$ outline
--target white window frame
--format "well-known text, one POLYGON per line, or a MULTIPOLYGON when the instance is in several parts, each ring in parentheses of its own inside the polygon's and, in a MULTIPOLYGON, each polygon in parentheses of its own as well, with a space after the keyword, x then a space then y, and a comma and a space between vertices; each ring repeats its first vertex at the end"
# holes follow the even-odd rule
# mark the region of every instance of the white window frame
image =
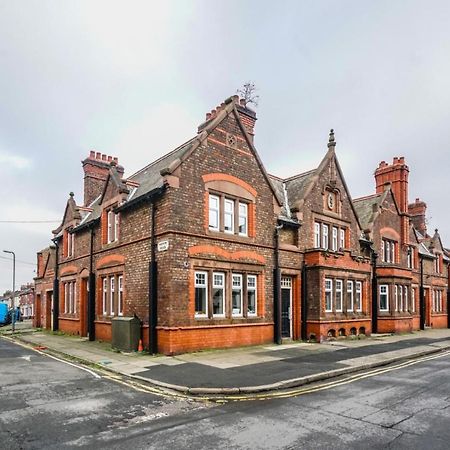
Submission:
POLYGON ((240 236, 248 236, 248 203, 238 202, 238 221, 239 219, 238 226, 238 231, 240 236), (244 225, 245 228, 243 232, 240 231, 241 225, 241 219, 243 219, 244 225), (245 209, 244 210, 243 214, 241 211, 241 208, 245 209))
POLYGON ((396 255, 395 242, 391 241, 391 261, 389 262, 393 263, 396 263, 396 255))
POLYGON ((321 248, 321 225, 319 222, 315 222, 314 225, 314 248, 321 248))
POLYGON ((255 275, 247 275, 247 314, 249 317, 253 317, 257 316, 257 276, 255 275), (249 292, 254 292, 255 304, 254 308, 255 310, 254 312, 250 312, 248 307, 249 303, 248 302, 249 296, 249 292), (249 286, 249 280, 254 280, 254 286, 249 286))
POLYGON ((342 252, 345 248, 345 229, 340 229, 339 234, 340 232, 340 237, 339 248, 342 252))
POLYGON ((355 298, 356 312, 362 312, 362 282, 360 281, 356 281, 355 294, 355 298), (359 301, 358 299, 359 297, 359 301), (359 304, 359 308, 358 306, 359 304))
POLYGON ((77 291, 76 286, 76 281, 74 281, 72 282, 73 298, 73 313, 76 314, 77 312, 77 299, 76 295, 77 291))
POLYGON ((383 284, 384 285, 379 285, 379 310, 384 312, 389 311, 389 285, 383 284), (385 296, 386 300, 386 307, 384 308, 381 307, 381 297, 382 295, 385 296))
POLYGON ((326 277, 325 282, 325 312, 332 312, 333 310, 333 280, 326 277), (329 307, 327 307, 327 293, 329 293, 330 303, 329 307))
POLYGON ((242 278, 243 280, 242 274, 238 274, 232 273, 232 297, 231 301, 232 315, 234 317, 242 317, 243 313, 243 283, 242 278), (234 311, 233 304, 233 292, 236 291, 240 291, 240 311, 239 313, 234 311), (239 286, 235 286, 235 279, 238 280, 239 278, 239 286))
POLYGON ((347 283, 347 311, 349 311, 353 312, 354 310, 354 283, 352 280, 348 280, 347 283))
MULTIPOLYGON (((195 271, 194 276, 194 292, 197 288, 206 290, 205 291, 205 312, 200 312, 195 311, 195 317, 198 318, 203 318, 208 317, 208 272, 204 271, 195 271), (197 275, 204 275, 205 282, 200 284, 197 280, 197 275)), ((194 301, 195 303, 195 298, 194 301)))
POLYGON ((212 288, 213 290, 218 289, 222 290, 222 312, 223 313, 219 314, 214 313, 214 292, 213 292, 212 293, 213 299, 212 297, 213 305, 213 317, 225 317, 225 308, 226 282, 225 273, 221 272, 213 272, 212 277, 212 288), (222 279, 222 283, 221 284, 217 284, 215 278, 216 276, 221 278, 222 279))
POLYGON ((108 288, 108 278, 106 277, 104 277, 102 281, 102 311, 104 316, 108 315, 107 314, 107 308, 108 288))
POLYGON ((401 285, 398 286, 399 292, 399 311, 403 312, 403 286, 401 285))
POLYGON ((338 249, 338 228, 334 226, 332 228, 332 251, 337 251, 338 249))
POLYGON ((216 195, 210 194, 209 195, 209 220, 209 229, 215 231, 220 231, 220 197, 216 195), (211 216, 213 213, 216 219, 217 226, 214 226, 214 224, 212 224, 211 216), (216 208, 213 204, 212 206, 212 200, 213 200, 217 202, 217 206, 216 208))
POLYGON ((412 308, 411 309, 414 314, 416 311, 416 307, 415 303, 416 297, 416 292, 414 287, 412 287, 411 290, 411 304, 412 308))
POLYGON ((386 262, 385 247, 385 241, 383 238, 381 241, 381 248, 382 262, 386 262))
POLYGON ((335 311, 338 312, 342 312, 343 310, 343 280, 339 279, 335 279, 335 311), (339 304, 338 301, 338 297, 339 299, 339 304), (340 306, 337 305, 341 304, 340 305, 340 306))
POLYGON ((408 303, 409 301, 408 286, 404 286, 404 312, 408 312, 409 310, 409 305, 408 303))
POLYGON ((225 197, 224 202, 224 232, 230 234, 234 234, 234 225, 235 213, 234 208, 235 210, 235 204, 234 200, 225 197), (226 229, 227 216, 231 217, 231 229, 229 230, 226 229), (231 205, 231 211, 227 211, 227 205, 231 205))
POLYGON ((64 283, 64 311, 66 314, 69 313, 69 283, 65 282, 67 283, 64 283))
POLYGON ((115 277, 113 276, 111 276, 109 280, 110 290, 110 312, 110 316, 114 316, 115 314, 114 307, 115 287, 115 277))
POLYGON ((394 301, 395 311, 396 313, 399 309, 398 292, 398 285, 395 284, 394 287, 394 301))
POLYGON ((322 224, 322 247, 324 250, 328 250, 329 246, 329 228, 328 224, 322 224))
POLYGON ((68 234, 68 249, 67 253, 68 257, 73 257, 74 255, 74 247, 75 239, 74 241, 75 235, 75 234, 69 231, 68 234))
POLYGON ((123 275, 119 275, 118 278, 118 316, 123 316, 123 305, 124 307, 123 300, 123 275))

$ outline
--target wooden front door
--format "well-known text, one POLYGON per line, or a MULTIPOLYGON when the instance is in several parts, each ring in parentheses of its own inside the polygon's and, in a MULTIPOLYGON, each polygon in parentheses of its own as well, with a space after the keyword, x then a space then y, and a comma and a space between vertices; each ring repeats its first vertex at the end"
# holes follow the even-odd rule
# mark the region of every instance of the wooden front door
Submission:
POLYGON ((81 278, 80 305, 80 309, 79 313, 80 317, 80 328, 81 336, 88 336, 88 278, 81 278))
POLYGON ((292 338, 292 277, 281 277, 281 305, 282 337, 285 338, 292 338))

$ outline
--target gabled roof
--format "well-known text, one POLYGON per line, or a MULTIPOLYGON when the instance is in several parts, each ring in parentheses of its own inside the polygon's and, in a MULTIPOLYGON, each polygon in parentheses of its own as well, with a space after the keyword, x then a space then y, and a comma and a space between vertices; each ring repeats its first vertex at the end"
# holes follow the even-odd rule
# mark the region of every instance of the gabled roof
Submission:
POLYGON ((319 180, 322 172, 328 165, 331 160, 334 159, 336 167, 345 190, 357 222, 361 227, 358 215, 354 207, 351 195, 342 172, 340 165, 335 153, 335 147, 334 132, 332 129, 329 136, 328 151, 317 168, 285 179, 284 180, 271 175, 272 182, 276 188, 283 201, 283 210, 288 217, 292 208, 301 208, 305 200, 319 180))
MULTIPOLYGON (((267 173, 248 133, 242 123, 240 118, 239 111, 243 111, 252 112, 239 104, 239 96, 234 96, 225 100, 217 114, 213 116, 199 127, 198 134, 180 146, 130 176, 127 180, 136 183, 136 187, 129 190, 125 182, 121 180, 118 174, 114 175, 114 170, 110 171, 110 175, 115 181, 118 187, 128 191, 128 196, 119 209, 123 209, 127 207, 154 192, 164 188, 164 177, 174 172, 198 147, 204 143, 207 138, 216 127, 231 114, 233 114, 248 145, 255 157, 262 173, 281 207, 282 199, 267 173)), ((84 227, 94 221, 99 219, 101 215, 101 204, 104 193, 90 205, 92 211, 87 213, 81 220, 80 224, 77 229, 84 227)))
POLYGON ((59 227, 51 232, 58 236, 61 234, 64 224, 68 221, 82 219, 81 214, 79 208, 76 204, 73 192, 70 192, 69 197, 67 201, 65 210, 62 221, 59 227))

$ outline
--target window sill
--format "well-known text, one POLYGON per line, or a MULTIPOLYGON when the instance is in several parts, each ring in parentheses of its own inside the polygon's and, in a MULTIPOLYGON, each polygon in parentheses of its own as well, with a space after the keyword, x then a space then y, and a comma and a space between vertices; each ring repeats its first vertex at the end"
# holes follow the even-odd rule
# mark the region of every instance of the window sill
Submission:
POLYGON ((229 240, 245 242, 251 240, 249 239, 253 239, 250 236, 246 235, 239 234, 233 233, 229 233, 218 230, 214 230, 210 229, 207 231, 207 235, 211 237, 215 237, 225 239, 229 239, 229 240))

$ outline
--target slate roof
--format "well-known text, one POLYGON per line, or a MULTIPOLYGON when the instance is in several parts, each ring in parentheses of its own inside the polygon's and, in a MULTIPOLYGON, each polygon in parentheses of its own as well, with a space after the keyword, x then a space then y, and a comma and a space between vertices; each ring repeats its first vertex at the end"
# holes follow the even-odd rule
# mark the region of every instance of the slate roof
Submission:
POLYGON ((379 206, 381 203, 383 194, 375 194, 373 195, 353 200, 353 204, 360 221, 361 227, 365 230, 369 229, 375 217, 375 206, 379 206))

